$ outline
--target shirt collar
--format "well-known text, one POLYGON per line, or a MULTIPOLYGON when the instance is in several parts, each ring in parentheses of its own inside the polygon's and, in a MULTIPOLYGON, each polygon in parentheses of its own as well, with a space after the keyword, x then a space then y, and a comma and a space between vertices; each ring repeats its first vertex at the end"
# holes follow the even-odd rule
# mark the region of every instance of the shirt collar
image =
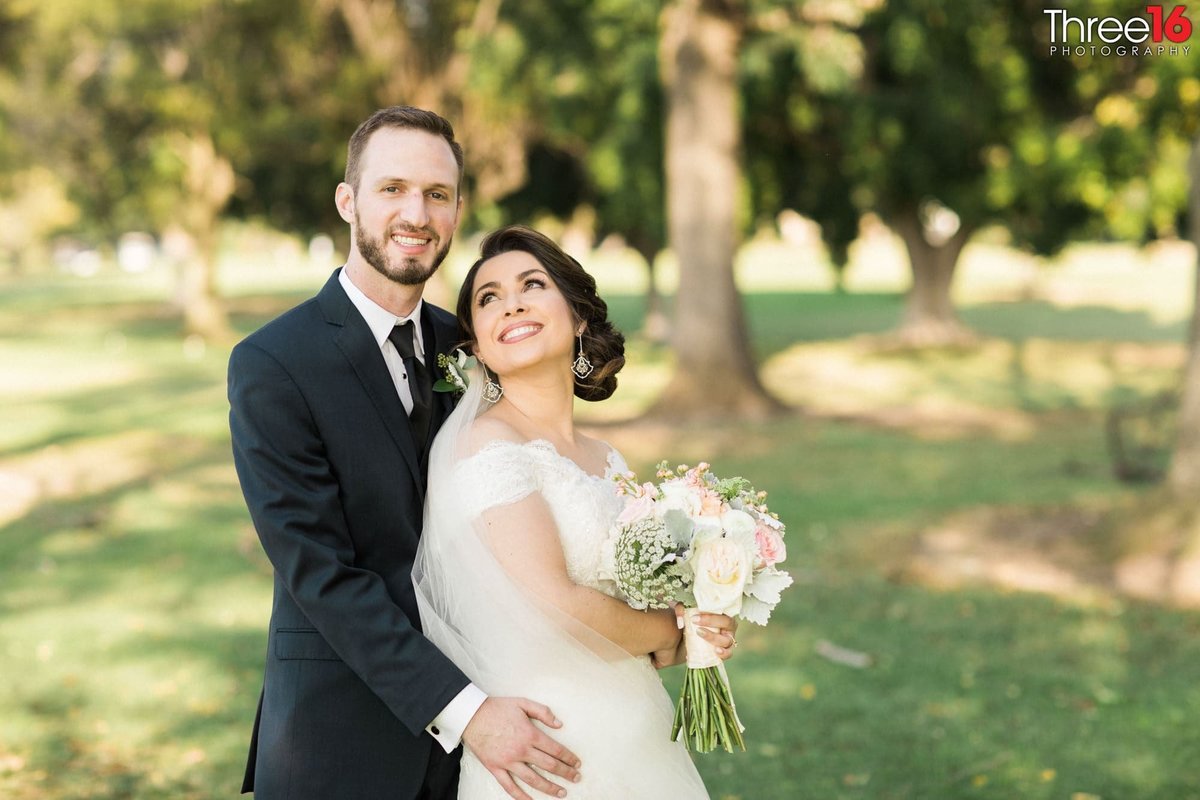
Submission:
POLYGON ((424 345, 422 327, 420 323, 423 299, 419 299, 413 310, 408 316, 399 317, 373 301, 354 284, 343 266, 339 274, 339 281, 349 298, 366 322, 378 346, 382 349, 384 343, 395 326, 408 321, 414 322, 414 344, 416 353, 423 354, 425 350, 424 345))

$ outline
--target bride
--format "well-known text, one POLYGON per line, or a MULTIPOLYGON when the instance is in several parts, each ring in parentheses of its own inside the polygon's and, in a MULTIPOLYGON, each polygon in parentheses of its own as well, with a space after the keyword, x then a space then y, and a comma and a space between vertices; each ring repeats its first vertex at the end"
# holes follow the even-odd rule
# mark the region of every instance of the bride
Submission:
MULTIPOLYGON (((572 397, 598 401, 612 395, 623 360, 623 336, 613 328, 592 277, 548 238, 526 227, 514 226, 490 233, 459 294, 457 313, 468 342, 484 369, 474 369, 467 391, 438 436, 431 452, 424 529, 413 575, 424 631, 488 696, 526 696, 548 706, 561 723, 552 737, 580 758, 579 780, 566 791, 572 798, 629 799, 709 797, 682 743, 669 741, 673 707, 654 668, 678 663, 685 657, 674 612, 635 610, 614 597, 613 585, 599 577, 601 543, 622 506, 610 476, 628 469, 619 452, 575 429, 572 397)), ((464 753, 458 797, 468 799, 544 796, 538 788, 561 794, 531 762, 528 773, 492 772, 470 752, 469 741, 464 753)), ((733 646, 733 621, 722 615, 705 615, 706 637, 726 659, 733 646)))

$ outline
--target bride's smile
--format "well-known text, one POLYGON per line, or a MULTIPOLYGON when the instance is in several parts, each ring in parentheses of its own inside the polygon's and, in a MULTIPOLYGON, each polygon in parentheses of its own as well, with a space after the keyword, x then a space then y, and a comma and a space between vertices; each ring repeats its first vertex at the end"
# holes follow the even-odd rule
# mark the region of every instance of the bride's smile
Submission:
POLYGON ((524 323, 511 326, 503 331, 498 340, 503 343, 514 343, 523 340, 540 332, 543 326, 539 324, 532 324, 524 323))
POLYGON ((477 355, 492 371, 501 376, 550 365, 565 375, 574 356, 575 320, 569 304, 550 274, 533 255, 522 251, 513 251, 500 254, 482 263, 475 277, 472 314, 477 340, 477 355))

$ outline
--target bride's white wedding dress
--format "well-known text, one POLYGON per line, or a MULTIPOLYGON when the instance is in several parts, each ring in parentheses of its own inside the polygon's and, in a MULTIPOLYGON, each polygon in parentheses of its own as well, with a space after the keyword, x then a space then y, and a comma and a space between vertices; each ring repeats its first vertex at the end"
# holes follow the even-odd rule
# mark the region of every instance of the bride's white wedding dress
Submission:
MULTIPOLYGON (((580 757, 582 781, 575 785, 549 775, 566 788, 569 798, 601 800, 686 800, 709 797, 683 744, 670 741, 673 705, 647 655, 634 657, 579 622, 527 593, 500 566, 481 537, 480 520, 485 513, 519 513, 532 502, 550 512, 557 527, 568 574, 574 583, 613 595, 613 586, 599 577, 602 544, 622 505, 610 475, 628 469, 618 452, 610 450, 606 475, 592 475, 556 451, 548 441, 490 441, 480 446, 463 446, 475 410, 473 392, 468 393, 433 447, 423 542, 414 574, 425 632, 489 695, 526 697, 549 707, 564 725, 547 733, 580 757)), ((503 800, 509 796, 467 748, 463 756, 459 800, 503 800)), ((534 797, 546 796, 523 786, 534 797)))

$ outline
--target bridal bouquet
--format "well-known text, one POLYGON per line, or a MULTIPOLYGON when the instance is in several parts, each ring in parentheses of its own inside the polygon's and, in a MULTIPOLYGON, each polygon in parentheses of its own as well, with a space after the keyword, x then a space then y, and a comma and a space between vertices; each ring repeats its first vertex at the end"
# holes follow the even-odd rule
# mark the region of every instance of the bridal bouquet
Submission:
POLYGON ((712 645, 698 635, 694 621, 697 612, 718 613, 765 625, 783 590, 792 584, 792 578, 776 566, 785 559, 784 524, 765 505, 766 492, 758 492, 744 478, 721 479, 712 474, 707 463, 670 469, 665 462, 658 465, 658 483, 638 483, 633 473, 616 476, 618 494, 627 500, 604 545, 604 576, 614 581, 627 603, 636 609, 669 608, 674 601, 685 606, 685 634, 688 667, 675 715, 672 740, 683 734, 685 745, 707 753, 720 744, 729 753, 734 745, 746 749, 724 666, 712 645))

